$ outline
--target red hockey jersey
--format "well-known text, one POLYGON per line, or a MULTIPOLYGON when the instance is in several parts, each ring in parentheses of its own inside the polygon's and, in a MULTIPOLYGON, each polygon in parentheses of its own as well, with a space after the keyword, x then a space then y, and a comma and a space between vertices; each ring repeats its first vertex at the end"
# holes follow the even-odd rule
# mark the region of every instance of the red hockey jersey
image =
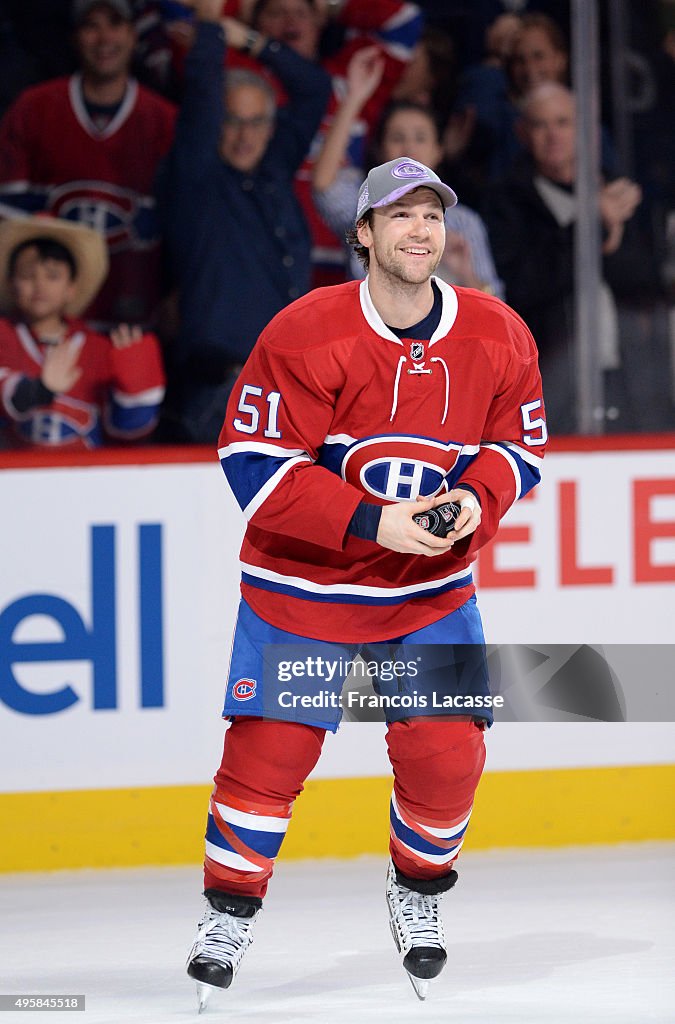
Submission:
POLYGON ((444 303, 440 323, 429 342, 398 338, 383 322, 370 298, 367 280, 311 292, 279 313, 263 332, 231 395, 219 443, 219 455, 228 480, 249 522, 242 548, 242 592, 257 614, 277 627, 316 639, 353 642, 386 640, 419 629, 459 607, 474 593, 470 564, 477 550, 495 534, 500 520, 515 499, 527 493, 539 480, 541 460, 547 438, 536 346, 524 322, 500 300, 470 289, 454 288, 436 279, 444 303), (346 532, 360 501, 383 504, 439 494, 467 483, 481 497, 482 521, 475 533, 454 545, 449 553, 432 558, 397 553, 346 532))
POLYGON ((146 435, 155 427, 164 393, 164 375, 159 344, 154 335, 146 335, 139 341, 125 348, 115 348, 108 338, 88 330, 83 323, 73 320, 68 321, 67 339, 80 350, 77 366, 83 373, 68 394, 55 395, 51 403, 20 411, 14 406, 13 397, 18 386, 25 377, 36 379, 41 375, 46 345, 37 340, 26 325, 0 319, 0 413, 9 418, 15 444, 81 450, 97 448, 107 435, 118 440, 132 440, 146 435))
POLYGON ((79 74, 36 86, 23 92, 0 121, 0 200, 27 213, 47 211, 53 215, 88 224, 106 235, 110 258, 110 273, 97 297, 85 313, 86 319, 110 324, 147 322, 160 297, 161 275, 159 240, 153 185, 159 161, 169 151, 173 135, 175 109, 162 98, 130 79, 121 107, 107 127, 100 131, 88 116, 79 74))

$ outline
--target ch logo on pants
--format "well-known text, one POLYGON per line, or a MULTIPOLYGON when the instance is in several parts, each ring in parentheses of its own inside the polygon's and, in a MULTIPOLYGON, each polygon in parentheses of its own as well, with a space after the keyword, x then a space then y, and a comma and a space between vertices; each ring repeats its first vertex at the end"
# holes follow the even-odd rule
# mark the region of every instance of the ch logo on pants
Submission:
POLYGON ((256 694, 257 682, 255 679, 241 678, 233 686, 232 694, 234 698, 239 701, 247 701, 253 699, 256 694))

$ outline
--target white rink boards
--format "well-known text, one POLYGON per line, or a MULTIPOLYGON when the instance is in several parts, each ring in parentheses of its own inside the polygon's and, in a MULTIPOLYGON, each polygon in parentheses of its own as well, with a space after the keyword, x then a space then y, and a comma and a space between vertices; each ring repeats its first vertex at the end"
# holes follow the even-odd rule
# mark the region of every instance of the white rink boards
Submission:
MULTIPOLYGON (((105 452, 86 465, 49 468, 17 467, 10 461, 0 474, 0 495, 4 519, 0 611, 12 649, 2 655, 5 703, 0 692, 0 790, 4 792, 68 791, 83 788, 198 784, 210 779, 223 736, 219 714, 238 592, 238 550, 244 522, 212 454, 196 455, 210 461, 151 461, 136 466, 133 460, 190 457, 150 450, 114 456, 118 464, 100 464, 105 452), (25 750, 38 748, 42 758, 25 758, 25 750)), ((507 515, 495 545, 478 563, 479 597, 489 643, 666 643, 671 641, 675 588, 675 447, 650 449, 552 452, 545 461, 543 481, 532 498, 516 504, 507 515)), ((651 736, 639 724, 616 745, 610 730, 566 732, 562 742, 553 725, 538 725, 535 744, 493 741, 491 768, 540 767, 538 749, 547 766, 587 763, 605 749, 603 764, 672 760, 672 732, 662 726, 651 736)), ((379 740, 358 732, 359 764, 357 775, 386 772, 379 740)), ((328 755, 316 774, 342 773, 328 755)), ((345 735, 333 748, 346 751, 351 742, 345 735)))

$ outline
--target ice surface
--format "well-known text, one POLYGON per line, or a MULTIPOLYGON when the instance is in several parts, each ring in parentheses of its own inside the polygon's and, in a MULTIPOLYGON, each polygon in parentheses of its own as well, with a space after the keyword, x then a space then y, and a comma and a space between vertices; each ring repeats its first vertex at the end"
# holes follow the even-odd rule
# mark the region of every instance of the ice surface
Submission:
POLYGON ((216 993, 205 1015, 197 1017, 195 987, 183 970, 201 908, 199 868, 94 871, 0 877, 0 993, 85 993, 88 1004, 84 1014, 3 1012, 0 1024, 16 1021, 87 1024, 196 1022, 358 1024, 423 1022, 427 1024, 586 1024, 672 1024, 675 1020, 675 915, 674 884, 675 844, 653 844, 546 851, 465 852, 459 863, 460 883, 443 901, 450 961, 424 1004, 418 1002, 398 960, 388 928, 384 896, 385 860, 376 858, 342 861, 280 862, 252 945, 230 992, 216 993))

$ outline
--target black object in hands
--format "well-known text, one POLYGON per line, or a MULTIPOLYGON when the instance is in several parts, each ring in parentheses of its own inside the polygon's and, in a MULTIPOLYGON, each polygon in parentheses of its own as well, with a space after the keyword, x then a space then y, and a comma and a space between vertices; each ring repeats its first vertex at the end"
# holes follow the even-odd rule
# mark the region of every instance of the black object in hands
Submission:
POLYGON ((453 502, 449 502, 424 512, 415 514, 412 518, 423 529, 438 537, 445 538, 452 529, 461 510, 459 505, 453 502))

